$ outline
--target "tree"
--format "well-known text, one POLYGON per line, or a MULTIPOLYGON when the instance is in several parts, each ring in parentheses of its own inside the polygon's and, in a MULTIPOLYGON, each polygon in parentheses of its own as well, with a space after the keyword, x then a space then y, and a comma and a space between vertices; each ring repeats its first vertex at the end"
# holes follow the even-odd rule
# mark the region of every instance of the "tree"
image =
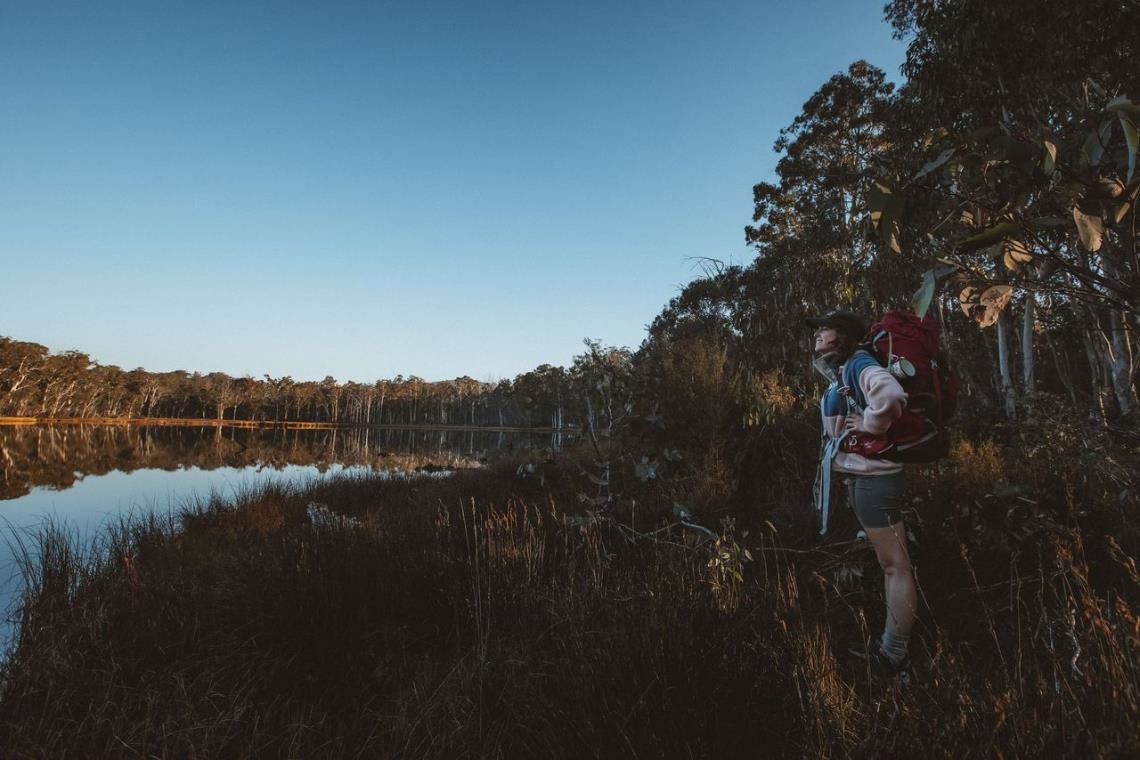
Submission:
POLYGON ((910 121, 955 129, 967 129, 998 122, 1005 116, 1048 122, 1066 112, 1069 101, 1080 96, 1085 81, 1091 78, 1109 91, 1138 92, 1140 73, 1135 64, 1140 48, 1135 30, 1140 27, 1140 7, 1132 0, 1008 0, 998 3, 987 0, 891 0, 883 11, 897 38, 909 42, 903 72, 908 80, 902 91, 911 110, 910 121))
POLYGON ((894 164, 876 179, 885 192, 869 195, 871 219, 882 240, 902 229, 904 253, 934 270, 937 258, 957 271, 949 296, 960 301, 964 312, 985 326, 998 325, 996 347, 1005 404, 1014 396, 1012 349, 1015 313, 1020 312, 1022 392, 1034 392, 1038 379, 1034 337, 1040 333, 1060 378, 1068 377, 1067 393, 1076 396, 1065 346, 1043 329, 1074 321, 1084 330, 1076 344, 1094 379, 1103 376, 1125 415, 1136 410, 1136 390, 1130 360, 1136 338, 1137 250, 1133 224, 1139 187, 1135 171, 1139 111, 1128 98, 1140 93, 1140 72, 1134 64, 1139 45, 1134 30, 1140 26, 1140 4, 1127 0, 987 2, 983 0, 892 0, 884 11, 898 38, 907 40, 906 82, 894 104, 894 164))
MULTIPOLYGON (((893 89, 881 70, 861 60, 828 80, 803 106, 803 111, 781 133, 773 149, 782 156, 775 169, 780 181, 755 185, 753 224, 745 228, 745 240, 756 247, 760 256, 792 257, 800 269, 799 276, 783 283, 790 286, 796 280, 817 285, 816 292, 803 294, 814 303, 868 301, 876 288, 866 275, 878 249, 866 236, 865 221, 868 194, 875 190, 874 180, 883 173, 885 160, 891 145, 887 129, 894 101, 893 89)), ((896 252, 901 250, 897 232, 888 243, 896 252)))
POLYGON ((232 377, 220 372, 214 372, 207 375, 204 379, 204 393, 213 405, 217 420, 223 420, 225 409, 233 406, 238 398, 235 391, 232 377))

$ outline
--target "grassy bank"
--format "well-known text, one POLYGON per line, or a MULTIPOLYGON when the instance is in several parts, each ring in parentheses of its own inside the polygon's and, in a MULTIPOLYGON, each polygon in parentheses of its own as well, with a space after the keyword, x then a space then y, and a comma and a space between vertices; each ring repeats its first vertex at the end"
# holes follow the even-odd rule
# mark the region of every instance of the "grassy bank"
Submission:
POLYGON ((802 504, 810 484, 799 471, 765 470, 763 496, 735 505, 733 520, 706 519, 717 540, 669 520, 660 484, 630 485, 625 506, 593 514, 582 509, 591 464, 583 451, 543 463, 501 462, 446 478, 342 479, 300 493, 276 488, 188 510, 172 523, 134 522, 109 533, 95 558, 84 558, 60 531, 47 530, 20 614, 18 641, 4 669, 0 711, 0 755, 7 757, 441 757, 1117 756, 1140 748, 1140 586, 1131 477, 1104 461, 1132 450, 1070 445, 1071 457, 990 441, 958 445, 951 463, 913 477, 915 560, 922 595, 913 685, 884 681, 837 656, 840 641, 877 633, 882 621, 881 572, 849 522, 821 543, 802 504))

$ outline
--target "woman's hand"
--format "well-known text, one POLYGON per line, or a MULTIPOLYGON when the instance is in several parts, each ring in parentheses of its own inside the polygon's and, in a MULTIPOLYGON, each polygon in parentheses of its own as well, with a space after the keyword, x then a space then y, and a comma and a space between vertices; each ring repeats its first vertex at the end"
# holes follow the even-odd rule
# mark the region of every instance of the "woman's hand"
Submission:
POLYGON ((844 425, 844 429, 850 432, 866 432, 862 425, 863 423, 863 417, 861 413, 849 413, 845 418, 844 425))

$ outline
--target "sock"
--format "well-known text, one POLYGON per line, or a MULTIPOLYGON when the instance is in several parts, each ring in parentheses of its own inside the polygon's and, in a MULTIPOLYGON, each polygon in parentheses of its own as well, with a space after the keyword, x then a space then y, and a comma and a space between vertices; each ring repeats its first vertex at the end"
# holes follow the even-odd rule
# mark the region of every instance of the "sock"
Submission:
POLYGON ((901 665, 907 658, 909 634, 901 634, 888 628, 883 634, 880 640, 880 648, 890 661, 896 665, 901 665))

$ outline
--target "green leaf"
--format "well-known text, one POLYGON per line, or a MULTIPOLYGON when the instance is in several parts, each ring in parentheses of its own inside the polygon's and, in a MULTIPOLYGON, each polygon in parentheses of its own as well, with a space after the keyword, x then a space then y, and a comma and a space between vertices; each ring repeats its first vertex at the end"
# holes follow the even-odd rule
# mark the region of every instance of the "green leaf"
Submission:
POLYGON ((954 147, 946 149, 936 158, 926 163, 916 174, 912 179, 911 182, 915 181, 946 164, 955 153, 957 149, 954 147))
POLYGON ((901 246, 899 242, 900 227, 899 222, 902 216, 903 208, 903 198, 887 185, 876 181, 868 191, 866 202, 871 220, 878 230, 881 237, 891 250, 897 253, 901 253, 901 246))
POLYGON ((1118 114, 1125 114, 1136 117, 1140 115, 1140 107, 1125 96, 1118 96, 1110 101, 1105 105, 1106 110, 1114 112, 1118 114))
POLYGON ((941 281, 951 275, 955 275, 960 271, 960 267, 952 262, 945 259, 938 259, 938 264, 934 269, 936 278, 941 281))
POLYGON ((1120 121, 1126 140, 1128 152, 1128 166, 1127 181, 1131 182, 1135 172, 1137 160, 1138 149, 1140 149, 1140 135, 1134 122, 1122 114, 1120 117, 1120 121))
POLYGON ((1095 167, 1100 165, 1106 148, 1111 137, 1112 120, 1105 120, 1097 130, 1091 130, 1087 136, 1082 149, 1082 156, 1089 167, 1095 167))
POLYGON ((933 298, 937 284, 937 276, 935 270, 928 270, 923 275, 923 282, 912 298, 911 305, 913 312, 920 318, 925 317, 933 298))
POLYGON ((1015 222, 1001 222, 977 234, 963 240, 957 244, 958 249, 966 251, 973 250, 995 243, 1021 230, 1022 225, 1015 222))
POLYGON ((1140 121, 1140 107, 1124 96, 1116 97, 1106 105, 1106 110, 1117 113, 1126 140, 1128 152, 1128 176, 1127 181, 1131 182, 1135 171, 1137 160, 1137 153, 1140 148, 1140 133, 1138 133, 1137 125, 1140 121))
POLYGON ((1087 251, 1094 252, 1100 249, 1103 240, 1104 226, 1102 217, 1084 213, 1078 206, 1073 207, 1073 216, 1082 245, 1087 251))
POLYGON ((1057 149, 1055 144, 1050 141, 1046 140, 1043 142, 1045 154, 1042 160, 1042 171, 1047 176, 1051 176, 1055 168, 1057 149))

